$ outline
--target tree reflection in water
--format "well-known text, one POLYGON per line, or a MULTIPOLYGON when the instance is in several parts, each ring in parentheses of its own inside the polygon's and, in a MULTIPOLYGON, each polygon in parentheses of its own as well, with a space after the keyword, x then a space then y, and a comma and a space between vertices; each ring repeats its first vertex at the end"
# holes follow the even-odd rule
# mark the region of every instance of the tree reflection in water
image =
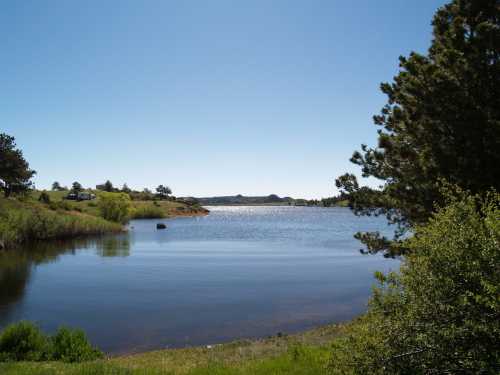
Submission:
POLYGON ((121 235, 117 235, 99 238, 96 242, 96 248, 98 256, 107 257, 128 257, 130 254, 130 240, 128 234, 123 234, 121 235))
POLYGON ((98 255, 104 257, 126 257, 130 255, 130 242, 128 233, 99 237, 95 238, 84 238, 69 240, 41 242, 28 245, 8 251, 0 251, 0 325, 3 326, 14 308, 23 298, 33 270, 36 266, 47 263, 56 262, 61 255, 75 254, 76 250, 91 249, 95 249, 98 255))

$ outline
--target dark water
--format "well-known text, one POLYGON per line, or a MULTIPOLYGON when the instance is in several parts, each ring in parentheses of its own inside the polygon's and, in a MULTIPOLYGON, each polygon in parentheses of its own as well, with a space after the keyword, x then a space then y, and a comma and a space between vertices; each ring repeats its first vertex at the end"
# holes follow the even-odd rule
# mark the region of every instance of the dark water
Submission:
POLYGON ((364 256, 359 253, 359 243, 351 237, 356 230, 388 230, 383 219, 355 217, 348 209, 338 208, 280 207, 211 207, 211 215, 204 217, 167 220, 168 230, 156 231, 157 220, 133 221, 129 233, 93 239, 37 245, 21 251, 0 254, 0 328, 13 321, 24 319, 37 321, 44 330, 51 331, 63 324, 83 328, 94 343, 109 352, 120 353, 160 348, 213 343, 239 338, 271 335, 280 332, 292 332, 324 323, 348 320, 365 310, 375 270, 396 269, 399 263, 376 256, 364 256))

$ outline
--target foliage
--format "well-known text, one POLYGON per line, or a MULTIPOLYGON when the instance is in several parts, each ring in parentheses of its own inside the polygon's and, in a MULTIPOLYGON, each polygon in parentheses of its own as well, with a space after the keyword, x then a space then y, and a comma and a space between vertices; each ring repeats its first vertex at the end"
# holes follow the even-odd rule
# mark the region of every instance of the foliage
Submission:
POLYGON ((62 327, 58 330, 54 336, 47 336, 33 323, 26 321, 21 321, 6 327, 0 336, 0 361, 38 361, 53 360, 71 363, 95 360, 103 357, 102 352, 97 349, 92 347, 83 331, 62 327))
POLYGON ((75 181, 76 182, 73 182, 71 191, 74 193, 77 193, 83 191, 83 187, 79 182, 75 181))
POLYGON ((104 192, 99 195, 98 207, 101 215, 104 219, 109 220, 115 222, 123 223, 127 221, 131 204, 129 195, 124 193, 116 193, 104 192))
MULTIPOLYGON (((190 358, 180 366, 175 366, 168 356, 156 362, 140 365, 134 364, 129 366, 122 364, 120 358, 77 364, 53 363, 42 364, 20 363, 5 365, 0 365, 0 369, 6 375, 56 375, 60 374, 79 375, 172 375, 176 374, 195 375, 262 375, 277 374, 300 375, 321 375, 327 373, 326 365, 328 358, 328 350, 323 347, 295 344, 283 353, 273 356, 256 355, 243 361, 239 360, 237 353, 229 363, 216 359, 218 350, 206 350, 202 353, 202 357, 213 357, 208 364, 197 364, 197 358, 190 358)), ((245 346, 241 345, 240 349, 245 350, 245 346)))
POLYGON ((134 191, 132 191, 128 193, 132 200, 137 201, 149 201, 154 199, 154 195, 149 189, 145 188, 142 192, 134 191))
POLYGON ((449 198, 449 206, 441 209, 429 219, 428 225, 416 227, 414 236, 406 240, 409 251, 401 267, 400 273, 376 274, 382 286, 375 288, 368 313, 352 330, 346 338, 338 342, 333 352, 332 372, 346 374, 428 374, 432 373, 449 374, 497 374, 500 370, 500 258, 500 194, 491 192, 482 198, 455 191, 456 198, 449 198))
POLYGON ((24 158, 21 150, 17 149, 16 148, 15 138, 4 133, 0 133, 0 190, 3 190, 5 196, 7 197, 14 193, 26 192, 32 185, 31 178, 35 175, 35 171, 30 169, 28 163, 24 158))
POLYGON ((37 326, 32 323, 25 321, 21 321, 21 322, 7 326, 1 334, 0 337, 0 361, 37 361, 47 359, 48 355, 48 343, 47 339, 37 326))
POLYGON ((128 194, 132 192, 132 191, 125 182, 122 187, 121 191, 128 194))
POLYGON ((43 191, 38 198, 39 202, 46 204, 50 204, 51 200, 50 201, 50 196, 44 191, 43 191))
POLYGON ((91 346, 84 332, 78 329, 72 329, 65 327, 60 327, 54 336, 50 339, 51 347, 51 359, 66 362, 80 362, 98 359, 103 357, 103 353, 99 350, 91 346))
POLYGON ((60 211, 60 205, 68 205, 67 209, 71 209, 70 205, 65 202, 51 202, 49 208, 41 206, 7 200, 0 200, 0 241, 7 247, 14 247, 19 244, 33 241, 60 238, 72 237, 89 234, 98 234, 121 231, 121 225, 115 224, 98 217, 66 211, 60 211))
POLYGON ((159 218, 164 218, 166 215, 163 209, 157 205, 153 204, 154 205, 145 205, 137 207, 132 208, 130 212, 130 218, 133 219, 159 218))
POLYGON ((162 199, 166 198, 172 193, 171 189, 167 186, 159 185, 156 189, 156 191, 157 193, 161 200, 162 199))
MULTIPOLYGON (((384 182, 382 190, 360 188, 352 175, 346 175, 337 180, 337 186, 350 195, 350 205, 357 214, 385 214, 389 221, 400 226, 395 236, 399 239, 412 224, 426 223, 436 202, 443 204, 444 198, 440 191, 440 179, 444 180, 475 193, 483 192, 492 187, 500 190, 500 154, 498 150, 500 139, 500 10, 497 0, 453 0, 447 5, 439 9, 433 20, 433 42, 426 56, 415 53, 400 58, 400 71, 392 83, 383 83, 380 90, 388 96, 388 102, 379 115, 374 117, 374 123, 382 128, 378 131, 378 145, 374 149, 362 144, 362 150, 354 153, 351 161, 360 166, 364 177, 374 177, 384 182)), ((376 235, 366 235, 362 238, 367 242, 369 250, 377 251, 385 241, 376 235)))
POLYGON ((55 191, 61 191, 65 189, 60 185, 60 183, 56 181, 54 182, 53 182, 52 186, 52 190, 55 191))

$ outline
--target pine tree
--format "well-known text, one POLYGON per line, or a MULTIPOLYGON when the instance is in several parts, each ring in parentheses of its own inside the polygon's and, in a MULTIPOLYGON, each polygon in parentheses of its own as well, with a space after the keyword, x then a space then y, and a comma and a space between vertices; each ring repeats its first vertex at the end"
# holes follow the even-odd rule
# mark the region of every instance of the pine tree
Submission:
MULTIPOLYGON (((365 145, 353 154, 351 161, 360 166, 364 177, 375 177, 383 182, 382 190, 360 188, 353 175, 344 175, 335 182, 341 190, 350 194, 351 206, 357 214, 385 214, 390 222, 400 225, 395 237, 400 235, 411 225, 426 222, 437 203, 443 202, 439 181, 444 180, 475 193, 482 192, 492 187, 498 190, 500 185, 500 2, 496 0, 454 0, 437 11, 433 21, 433 40, 427 56, 412 52, 409 57, 400 57, 400 71, 392 83, 383 83, 380 90, 388 96, 388 102, 374 120, 378 127, 378 147, 370 148, 365 145)), ((373 252, 387 247, 389 242, 375 234, 357 234, 373 252)))

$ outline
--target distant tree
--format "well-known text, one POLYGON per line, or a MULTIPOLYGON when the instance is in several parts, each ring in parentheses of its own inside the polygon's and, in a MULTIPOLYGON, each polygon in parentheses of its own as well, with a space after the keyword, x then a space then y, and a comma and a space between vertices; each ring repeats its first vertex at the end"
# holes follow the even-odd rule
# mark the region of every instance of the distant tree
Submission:
MULTIPOLYGON (((438 10, 433 21, 433 40, 427 55, 411 53, 409 57, 400 57, 400 71, 392 83, 381 84, 381 90, 389 97, 379 116, 374 116, 374 123, 382 128, 378 130, 378 145, 372 149, 365 145, 353 154, 351 161, 361 167, 363 177, 374 177, 384 182, 380 190, 359 187, 354 175, 346 175, 337 180, 337 186, 349 194, 351 208, 358 214, 386 215, 389 222, 399 225, 395 238, 400 238, 411 225, 425 223, 433 212, 435 205, 443 202, 439 181, 444 180, 475 193, 484 191, 492 187, 500 189, 500 11, 498 0, 454 0, 438 10)), ((387 249, 390 241, 374 233, 361 233, 357 236, 367 244, 369 252, 387 249)))
POLYGON ((77 193, 83 191, 83 187, 80 183, 75 181, 74 183, 73 181, 72 188, 72 192, 77 193))
POLYGON ((158 194, 161 199, 166 198, 172 193, 171 189, 167 186, 159 185, 156 189, 157 194, 158 194))
POLYGON ((63 190, 63 189, 59 182, 55 181, 52 185, 52 190, 55 191, 59 191, 63 190))
POLYGON ((96 185, 96 189, 99 190, 108 192, 112 192, 116 191, 116 190, 111 182, 112 181, 107 180, 105 183, 96 185))
POLYGON ((104 191, 111 192, 113 192, 114 188, 113 185, 110 180, 107 180, 104 184, 104 191))
POLYGON ((32 185, 31 179, 36 173, 35 171, 30 169, 28 163, 24 158, 21 150, 17 149, 16 148, 15 138, 4 133, 0 133, 0 188, 4 193, 5 197, 9 197, 12 193, 20 193, 28 190, 32 185))
POLYGON ((127 194, 132 192, 132 191, 128 186, 126 183, 124 183, 121 190, 122 192, 127 193, 127 194))

